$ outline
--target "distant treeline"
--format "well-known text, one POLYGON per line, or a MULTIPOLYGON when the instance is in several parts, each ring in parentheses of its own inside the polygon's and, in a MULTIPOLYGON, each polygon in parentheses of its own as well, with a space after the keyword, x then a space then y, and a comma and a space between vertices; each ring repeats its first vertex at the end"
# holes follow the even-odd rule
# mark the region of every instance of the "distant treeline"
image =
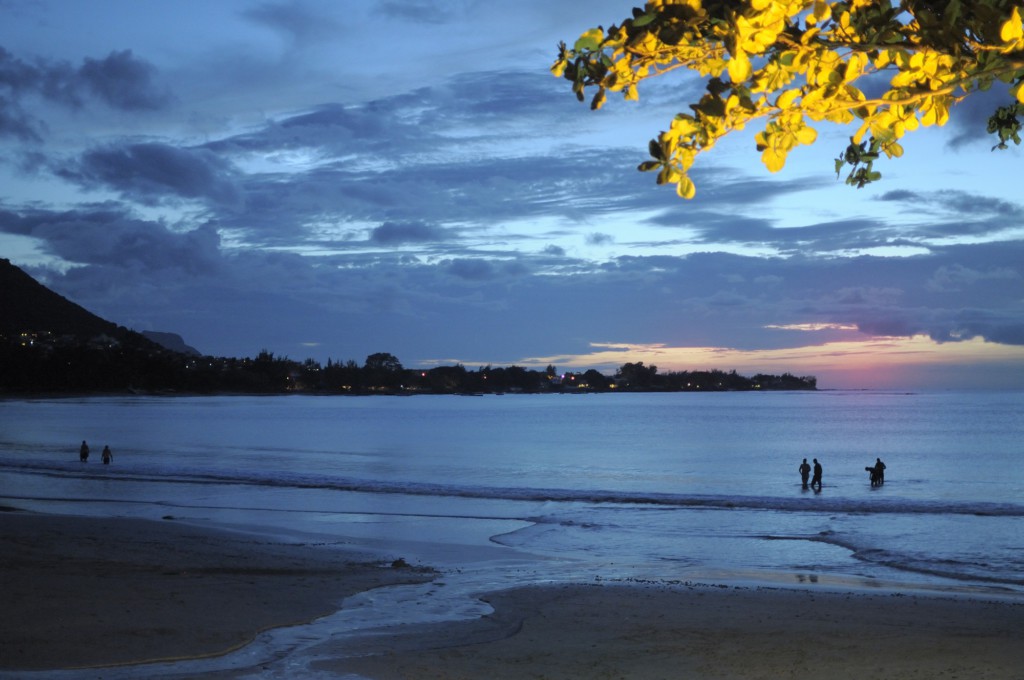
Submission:
POLYGON ((194 356, 167 350, 127 330, 114 337, 100 336, 87 341, 44 334, 24 334, 14 337, 0 337, 0 393, 12 394, 41 393, 231 393, 280 394, 293 392, 323 394, 449 394, 650 391, 816 390, 816 379, 788 374, 744 376, 719 370, 658 373, 657 367, 627 362, 610 377, 596 370, 558 372, 553 365, 541 371, 515 366, 469 370, 460 364, 423 369, 406 369, 392 353, 370 354, 361 366, 354 361, 319 363, 311 359, 299 362, 263 350, 253 359, 194 356))

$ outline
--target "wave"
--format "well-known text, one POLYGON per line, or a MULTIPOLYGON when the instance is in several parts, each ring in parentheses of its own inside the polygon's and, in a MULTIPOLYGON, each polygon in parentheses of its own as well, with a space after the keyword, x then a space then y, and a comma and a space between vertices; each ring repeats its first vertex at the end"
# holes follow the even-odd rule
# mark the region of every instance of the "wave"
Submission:
POLYGON ((663 509, 754 510, 797 512, 860 514, 910 514, 1024 517, 1024 504, 969 501, 928 501, 904 498, 858 499, 817 495, 796 497, 688 494, 641 491, 565 488, 510 487, 335 477, 305 473, 211 470, 123 470, 113 467, 34 461, 27 462, 0 458, 0 470, 33 475, 143 483, 202 485, 237 485, 361 493, 528 502, 545 502, 605 505, 646 506, 663 509))
POLYGON ((863 546, 850 538, 828 533, 808 539, 848 549, 855 560, 885 566, 899 570, 962 581, 975 581, 1024 586, 1024 579, 1019 576, 1019 564, 992 564, 991 562, 959 559, 937 559, 933 556, 914 555, 897 550, 863 546))

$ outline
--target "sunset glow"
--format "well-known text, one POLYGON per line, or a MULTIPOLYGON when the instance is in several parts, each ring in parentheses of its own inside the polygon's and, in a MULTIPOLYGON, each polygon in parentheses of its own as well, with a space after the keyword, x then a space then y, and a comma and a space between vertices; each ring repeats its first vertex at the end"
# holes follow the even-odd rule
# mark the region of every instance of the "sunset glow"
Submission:
POLYGON ((673 347, 664 345, 592 344, 594 351, 590 353, 529 359, 525 365, 540 366, 552 363, 564 368, 617 367, 627 362, 658 366, 659 372, 706 370, 735 370, 745 375, 791 373, 801 376, 817 376, 820 387, 834 389, 903 388, 928 382, 928 373, 937 384, 946 376, 971 371, 976 372, 978 383, 969 386, 989 386, 1006 389, 1018 389, 1024 382, 1024 347, 992 344, 978 339, 956 343, 936 343, 923 335, 910 338, 879 337, 861 341, 830 342, 825 344, 772 350, 743 350, 708 347, 673 347), (1016 365, 1018 369, 1005 372, 1006 365, 1016 365))

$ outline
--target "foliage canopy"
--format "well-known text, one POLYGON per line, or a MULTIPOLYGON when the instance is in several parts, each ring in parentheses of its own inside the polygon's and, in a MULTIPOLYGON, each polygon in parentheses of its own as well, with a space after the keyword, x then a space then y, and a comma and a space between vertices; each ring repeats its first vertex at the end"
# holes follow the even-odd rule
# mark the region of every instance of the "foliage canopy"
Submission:
POLYGON ((1024 114, 1024 24, 1019 0, 904 0, 897 2, 873 0, 652 0, 618 25, 585 31, 570 49, 562 42, 551 73, 569 80, 578 99, 584 101, 586 87, 597 87, 590 108, 601 108, 609 92, 622 92, 626 100, 638 100, 641 81, 685 67, 707 79, 706 92, 688 113, 679 113, 648 147, 652 159, 639 165, 640 171, 657 171, 658 184, 674 184, 680 197, 693 198, 696 188, 688 173, 697 155, 712 148, 724 136, 761 118, 755 142, 763 163, 772 173, 782 169, 792 148, 814 143, 818 133, 809 123, 859 124, 848 146, 834 162, 837 176, 850 165, 846 182, 860 188, 882 176, 872 165, 883 153, 890 158, 902 156, 901 137, 921 126, 945 125, 950 107, 974 92, 986 90, 996 81, 1008 82, 1013 99, 990 117, 988 131, 998 136, 997 149, 1020 143, 1019 115, 1024 114))

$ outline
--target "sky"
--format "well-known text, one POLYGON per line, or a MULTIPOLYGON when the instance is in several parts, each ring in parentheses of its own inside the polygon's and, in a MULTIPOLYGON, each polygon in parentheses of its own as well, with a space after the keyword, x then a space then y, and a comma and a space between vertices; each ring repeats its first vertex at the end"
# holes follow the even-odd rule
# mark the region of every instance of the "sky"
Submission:
POLYGON ((364 361, 373 352, 393 353, 407 368, 460 364, 613 371, 624 363, 641 361, 662 371, 713 370, 817 376, 819 389, 1006 389, 1024 386, 1024 206, 1022 149, 995 150, 984 126, 1006 91, 983 93, 954 108, 949 125, 909 134, 902 159, 880 162, 883 181, 858 190, 837 179, 833 164, 853 130, 820 124, 817 144, 794 151, 779 174, 763 168, 750 129, 725 140, 695 165, 696 199, 684 201, 635 167, 647 158, 647 143, 704 90, 700 78, 682 73, 647 82, 637 103, 614 96, 596 113, 574 99, 567 82, 549 74, 559 42, 627 18, 633 4, 606 0, 358 0, 0 0, 0 255, 91 312, 134 330, 177 333, 203 354, 249 358, 264 350, 296 360, 364 361))

